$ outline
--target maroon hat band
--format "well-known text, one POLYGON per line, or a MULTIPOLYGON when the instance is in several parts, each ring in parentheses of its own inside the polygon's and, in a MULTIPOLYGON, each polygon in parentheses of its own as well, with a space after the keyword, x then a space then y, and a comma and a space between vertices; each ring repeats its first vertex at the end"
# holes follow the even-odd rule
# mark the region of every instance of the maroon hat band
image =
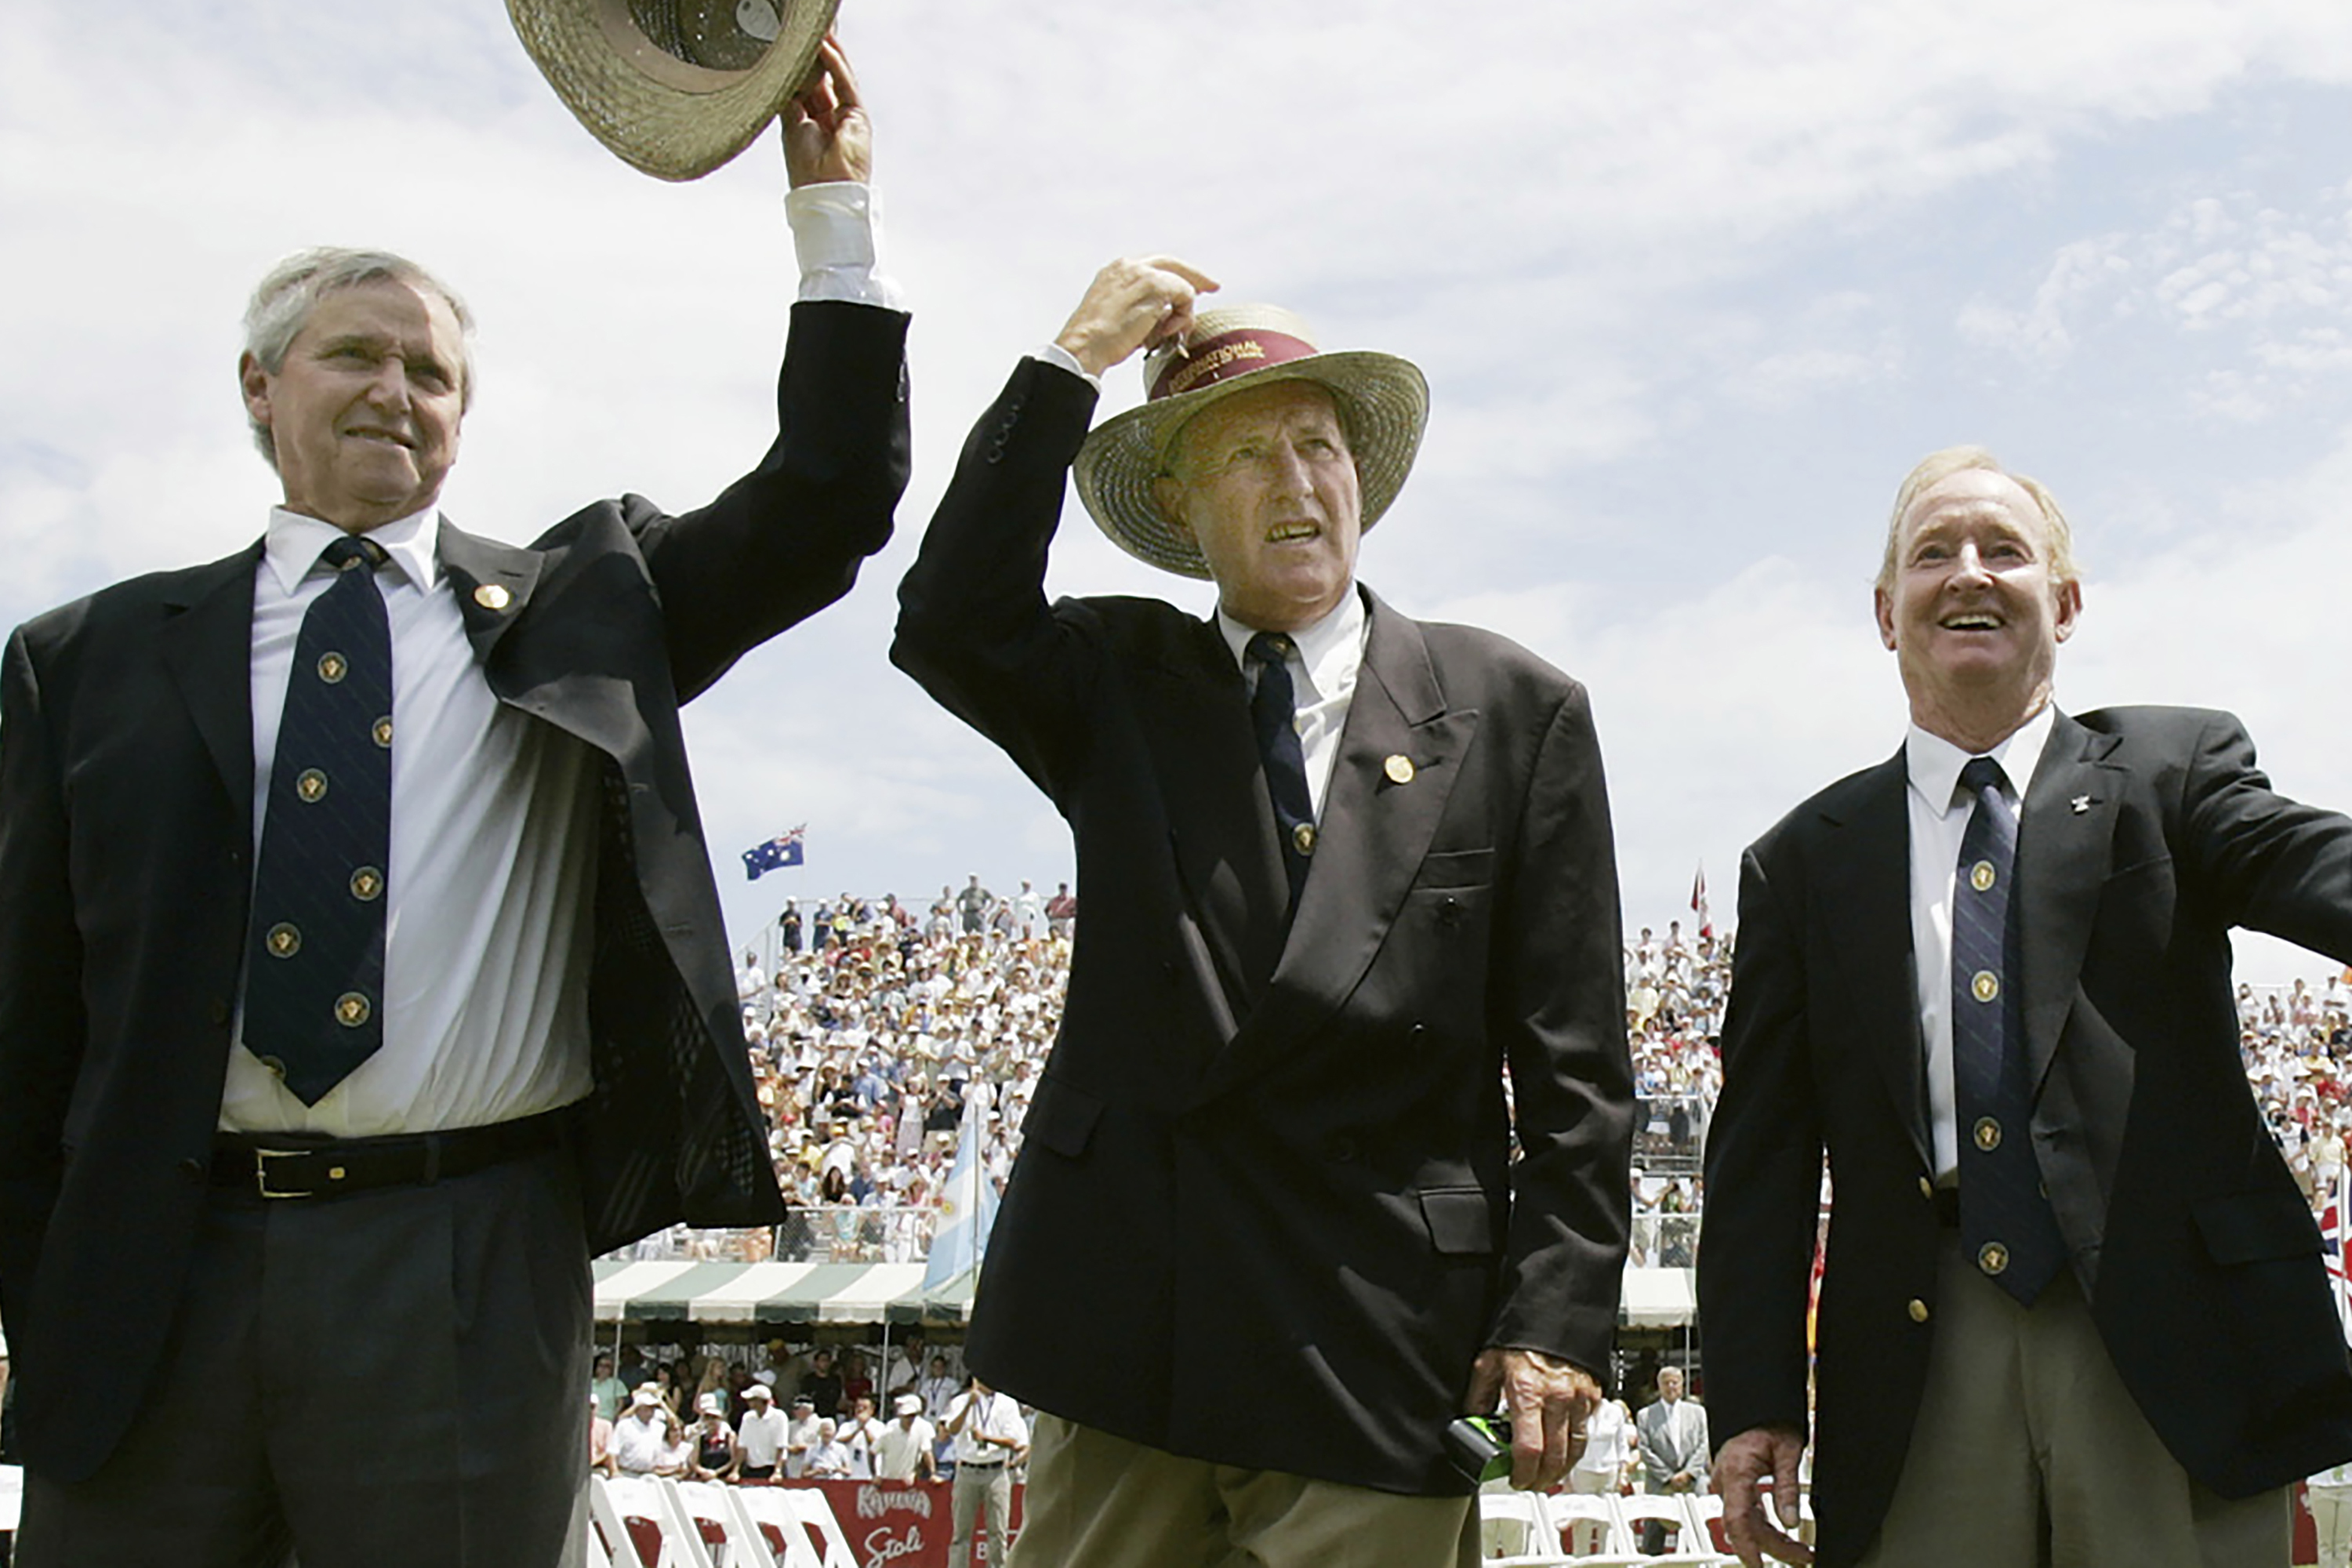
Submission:
POLYGON ((1314 356, 1319 352, 1315 345, 1290 335, 1258 328, 1239 328, 1186 345, 1186 353, 1171 355, 1149 391, 1148 401, 1178 395, 1281 363, 1314 356))

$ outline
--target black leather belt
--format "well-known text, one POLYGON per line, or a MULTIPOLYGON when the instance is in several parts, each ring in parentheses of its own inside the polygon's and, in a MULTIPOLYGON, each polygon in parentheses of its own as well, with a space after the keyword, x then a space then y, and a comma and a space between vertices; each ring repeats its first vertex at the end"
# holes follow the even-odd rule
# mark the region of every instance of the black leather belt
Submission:
POLYGON ((324 1198, 394 1185, 423 1185, 467 1175, 502 1163, 562 1146, 570 1117, 569 1108, 516 1120, 455 1131, 337 1141, 301 1134, 219 1133, 215 1138, 210 1174, 212 1185, 269 1200, 324 1198))

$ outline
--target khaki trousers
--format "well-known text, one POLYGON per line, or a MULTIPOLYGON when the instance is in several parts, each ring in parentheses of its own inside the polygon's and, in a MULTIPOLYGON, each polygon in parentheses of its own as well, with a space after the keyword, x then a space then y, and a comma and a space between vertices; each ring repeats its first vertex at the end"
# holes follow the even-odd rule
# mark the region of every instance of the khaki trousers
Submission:
POLYGON ((1474 1568, 1478 1560, 1477 1520, 1472 1499, 1403 1496, 1273 1471, 1246 1469, 1178 1457, 1040 1412, 1035 1422, 1023 1531, 1013 1548, 1013 1568, 1474 1568))
MULTIPOLYGON (((1987 1278, 1963 1255, 1956 1233, 1948 1236, 1939 1267, 1935 1334, 1926 1387, 1900 1479, 1878 1539, 1862 1561, 1874 1568, 2288 1568, 2293 1514, 2287 1488, 2232 1501, 2189 1479, 2161 1444, 2118 1378, 2074 1278, 2063 1271, 2028 1310, 1987 1278)), ((2212 1369, 2183 1367, 2182 1375, 2213 1375, 2212 1369)))

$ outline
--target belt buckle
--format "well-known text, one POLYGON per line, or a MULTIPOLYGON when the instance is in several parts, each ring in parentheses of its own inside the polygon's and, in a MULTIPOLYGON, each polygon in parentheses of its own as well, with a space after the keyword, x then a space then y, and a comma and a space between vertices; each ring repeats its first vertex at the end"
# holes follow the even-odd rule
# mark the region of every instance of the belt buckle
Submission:
POLYGON ((311 1152, 299 1149, 272 1149, 257 1147, 254 1151, 256 1185, 259 1196, 269 1200, 307 1198, 316 1194, 312 1190, 273 1190, 269 1172, 269 1160, 296 1158, 311 1152))

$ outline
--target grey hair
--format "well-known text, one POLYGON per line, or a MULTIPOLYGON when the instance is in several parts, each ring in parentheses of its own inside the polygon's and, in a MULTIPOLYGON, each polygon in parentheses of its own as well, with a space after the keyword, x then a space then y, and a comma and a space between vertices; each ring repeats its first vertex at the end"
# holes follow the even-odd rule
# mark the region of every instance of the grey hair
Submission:
POLYGON ((1900 485, 1889 521, 1884 554, 1875 587, 1891 594, 1898 569, 1897 557, 1903 520, 1921 493, 1957 473, 1972 470, 1990 471, 2012 480, 2034 500, 2047 525, 2050 552, 2049 566, 2053 578, 2061 584, 2080 581, 2080 570, 2074 555, 2071 524, 2053 494, 2037 479, 2004 468, 1989 449, 1975 446, 1957 446, 1934 452, 1916 464, 1900 485))
MULTIPOLYGON (((290 346, 320 302, 328 294, 389 280, 437 297, 448 307, 460 330, 460 414, 469 408, 477 381, 472 349, 475 320, 461 297, 425 268, 393 252, 323 246, 302 251, 282 259, 258 282, 244 314, 245 350, 268 374, 281 374, 290 346)), ((269 426, 248 412, 249 425, 257 448, 274 470, 278 467, 274 439, 269 426)))

